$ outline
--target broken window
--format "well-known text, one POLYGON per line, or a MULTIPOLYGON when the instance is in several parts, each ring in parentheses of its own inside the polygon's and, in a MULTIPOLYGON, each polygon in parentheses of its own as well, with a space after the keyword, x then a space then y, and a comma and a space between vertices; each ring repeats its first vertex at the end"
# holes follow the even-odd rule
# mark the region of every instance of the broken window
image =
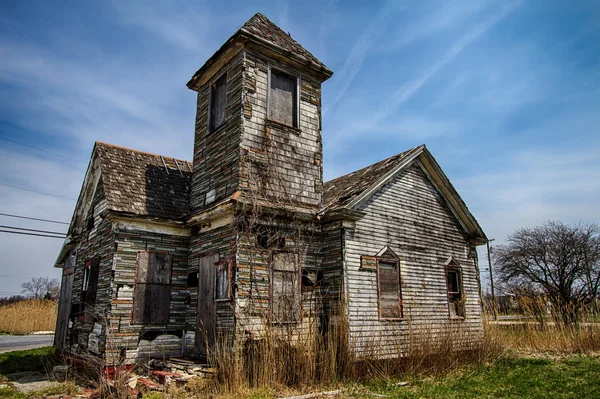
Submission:
POLYGON ((273 255, 271 279, 271 305, 273 322, 278 323, 294 323, 299 320, 300 308, 300 278, 298 261, 295 254, 288 252, 278 252, 273 255))
POLYGON ((449 310, 451 317, 464 317, 464 303, 462 289, 462 274, 460 266, 452 258, 446 265, 446 274, 448 294, 449 310))
POLYGON ((139 251, 137 256, 136 277, 134 292, 133 315, 133 322, 147 324, 167 324, 169 320, 170 295, 172 263, 172 255, 166 252, 152 251, 139 251))
POLYGON ((259 248, 264 249, 277 249, 282 250, 285 246, 285 237, 283 233, 279 231, 272 230, 272 229, 265 228, 259 230, 257 234, 257 244, 259 248))
POLYGON ((402 311, 400 277, 399 268, 399 263, 396 261, 379 260, 377 266, 378 290, 379 313, 380 319, 401 319, 403 315, 402 311))
POLYGON ((289 126, 294 127, 298 127, 298 108, 297 93, 298 79, 271 68, 270 73, 269 91, 268 108, 268 118, 273 121, 289 126))
POLYGON ((226 117, 226 75, 222 75, 211 87, 210 102, 210 132, 214 131, 224 124, 226 117))
POLYGON ((220 300, 230 300, 229 289, 229 263, 221 261, 217 263, 216 284, 215 299, 220 300))
POLYGON ((96 301, 97 286, 98 282, 99 268, 99 258, 91 260, 87 260, 84 265, 82 285, 81 296, 80 316, 79 320, 85 323, 90 323, 93 321, 94 313, 94 308, 96 301))

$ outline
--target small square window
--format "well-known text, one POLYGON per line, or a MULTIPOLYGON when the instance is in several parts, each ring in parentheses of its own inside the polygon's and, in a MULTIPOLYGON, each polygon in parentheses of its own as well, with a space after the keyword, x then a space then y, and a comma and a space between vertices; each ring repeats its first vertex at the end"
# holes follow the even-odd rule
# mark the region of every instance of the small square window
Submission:
POLYGON ((210 131, 213 132, 225 123, 226 117, 226 75, 222 75, 211 87, 210 104, 210 131))
POLYGON ((291 127, 298 127, 298 111, 297 88, 297 83, 298 79, 284 73, 272 69, 270 72, 269 93, 268 118, 273 121, 291 127))

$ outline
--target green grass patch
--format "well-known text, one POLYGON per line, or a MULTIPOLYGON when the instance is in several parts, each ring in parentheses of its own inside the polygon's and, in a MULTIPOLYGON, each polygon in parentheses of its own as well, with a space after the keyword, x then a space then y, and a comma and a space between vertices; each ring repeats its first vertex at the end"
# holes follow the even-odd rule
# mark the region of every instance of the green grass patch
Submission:
POLYGON ((0 398, 5 399, 32 399, 43 398, 54 395, 75 395, 78 391, 78 387, 74 384, 70 382, 65 382, 42 390, 25 392, 20 392, 15 388, 11 386, 0 388, 0 398))
POLYGON ((463 399, 474 398, 525 398, 542 399, 565 398, 600 398, 600 358, 581 356, 556 360, 520 358, 501 359, 491 365, 484 365, 442 377, 417 379, 412 380, 408 386, 400 386, 397 380, 375 381, 356 386, 348 395, 357 398, 373 393, 388 395, 391 398, 459 398, 463 399))
POLYGON ((0 375, 4 375, 19 372, 44 370, 44 366, 53 359, 55 355, 55 351, 53 347, 44 347, 35 349, 20 351, 14 351, 0 354, 0 375))

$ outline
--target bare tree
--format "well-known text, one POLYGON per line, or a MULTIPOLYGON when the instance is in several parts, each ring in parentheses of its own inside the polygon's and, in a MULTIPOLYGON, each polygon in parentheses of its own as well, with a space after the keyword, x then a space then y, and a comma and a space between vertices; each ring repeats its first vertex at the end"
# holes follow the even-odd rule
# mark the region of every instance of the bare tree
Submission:
POLYGON ((548 221, 542 225, 530 228, 521 228, 510 235, 505 244, 497 247, 495 255, 499 277, 506 286, 516 288, 520 287, 546 296, 551 301, 555 315, 560 316, 566 324, 575 323, 582 305, 593 303, 600 293, 600 230, 598 225, 582 223, 571 225, 558 221, 548 221))
POLYGON ((57 278, 51 279, 47 277, 33 277, 31 280, 21 284, 22 289, 22 293, 30 297, 37 299, 57 299, 59 292, 59 282, 57 278))

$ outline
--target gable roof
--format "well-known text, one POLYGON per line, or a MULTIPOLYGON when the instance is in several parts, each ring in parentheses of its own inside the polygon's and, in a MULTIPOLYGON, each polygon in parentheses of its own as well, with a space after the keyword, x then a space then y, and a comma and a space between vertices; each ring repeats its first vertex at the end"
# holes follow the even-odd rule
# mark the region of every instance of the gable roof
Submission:
POLYGON ((186 161, 139 151, 100 142, 96 142, 95 151, 100 164, 101 176, 107 202, 108 209, 114 212, 135 216, 155 219, 179 221, 189 213, 189 203, 192 168, 192 164, 186 161))
POLYGON ((398 154, 366 167, 324 183, 324 205, 327 211, 333 211, 347 206, 359 195, 369 188, 373 183, 378 181, 387 173, 400 163, 419 147, 416 147, 412 149, 398 154))
POLYGON ((330 77, 333 73, 330 69, 296 41, 292 38, 290 34, 285 32, 261 13, 256 13, 222 45, 193 76, 187 84, 187 87, 191 89, 197 89, 198 83, 202 77, 216 62, 219 57, 224 54, 237 42, 245 40, 251 41, 283 55, 292 60, 305 64, 323 76, 325 80, 330 77))
POLYGON ((423 144, 411 149, 359 170, 324 183, 324 208, 322 213, 334 212, 343 209, 356 209, 406 168, 418 160, 428 178, 445 200, 451 211, 475 243, 480 244, 487 242, 487 237, 474 217, 435 159, 423 144))

